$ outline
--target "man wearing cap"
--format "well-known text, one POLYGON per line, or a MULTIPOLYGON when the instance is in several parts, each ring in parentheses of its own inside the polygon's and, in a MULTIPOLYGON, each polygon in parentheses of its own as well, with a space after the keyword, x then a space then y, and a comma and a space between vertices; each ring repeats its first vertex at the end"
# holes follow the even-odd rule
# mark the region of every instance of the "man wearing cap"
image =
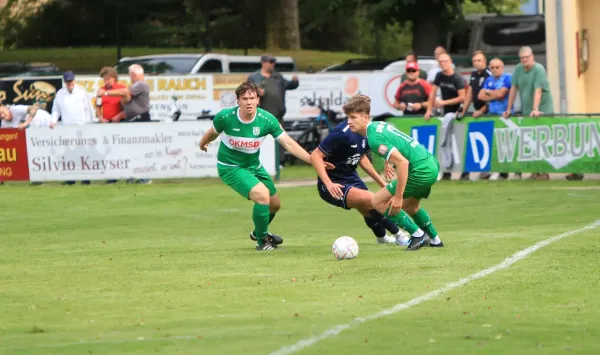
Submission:
POLYGON ((57 93, 53 102, 52 113, 52 127, 56 125, 60 117, 62 124, 67 125, 81 125, 93 122, 94 111, 92 107, 91 102, 88 98, 86 91, 75 83, 75 74, 71 71, 66 71, 63 76, 64 85, 57 93))
MULTIPOLYGON (((86 90, 75 83, 75 74, 71 71, 66 71, 63 76, 64 86, 58 91, 54 100, 51 114, 52 120, 49 127, 56 126, 59 116, 63 125, 83 125, 93 122, 94 112, 91 102, 87 95, 86 90)), ((71 185, 75 184, 75 181, 66 181, 64 184, 71 185)), ((90 185, 90 180, 84 180, 81 184, 90 185)))
MULTIPOLYGON (((260 98, 259 107, 265 110, 275 116, 282 125, 283 117, 286 113, 285 98, 285 94, 286 90, 295 90, 299 85, 299 81, 296 75, 293 76, 291 81, 287 80, 279 73, 275 69, 276 58, 271 55, 267 54, 261 56, 261 69, 249 75, 248 81, 252 82, 258 86, 260 90, 260 98)), ((280 164, 283 166, 285 162, 284 156, 285 150, 280 145, 280 164)))
POLYGON ((395 101, 392 106, 398 110, 403 111, 403 115, 424 115, 427 111, 429 95, 431 91, 431 85, 426 80, 419 78, 419 67, 417 62, 408 62, 406 65, 406 80, 402 82, 395 95, 395 101))

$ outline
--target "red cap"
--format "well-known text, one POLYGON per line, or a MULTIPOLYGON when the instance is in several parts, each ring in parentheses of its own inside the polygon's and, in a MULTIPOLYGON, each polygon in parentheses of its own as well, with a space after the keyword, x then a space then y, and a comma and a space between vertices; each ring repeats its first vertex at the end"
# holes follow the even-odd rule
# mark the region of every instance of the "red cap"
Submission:
POLYGON ((410 62, 406 64, 406 69, 409 70, 407 69, 419 70, 419 67, 417 62, 410 62))

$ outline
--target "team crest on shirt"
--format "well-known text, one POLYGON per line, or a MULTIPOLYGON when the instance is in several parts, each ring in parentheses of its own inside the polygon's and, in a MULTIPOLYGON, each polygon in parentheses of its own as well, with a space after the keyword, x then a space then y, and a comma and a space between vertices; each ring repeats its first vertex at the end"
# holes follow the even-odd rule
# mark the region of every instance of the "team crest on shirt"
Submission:
POLYGON ((260 131, 260 127, 253 127, 253 134, 255 135, 259 135, 260 131))
POLYGON ((378 148, 378 152, 383 155, 387 153, 388 152, 388 148, 384 145, 380 145, 378 148))

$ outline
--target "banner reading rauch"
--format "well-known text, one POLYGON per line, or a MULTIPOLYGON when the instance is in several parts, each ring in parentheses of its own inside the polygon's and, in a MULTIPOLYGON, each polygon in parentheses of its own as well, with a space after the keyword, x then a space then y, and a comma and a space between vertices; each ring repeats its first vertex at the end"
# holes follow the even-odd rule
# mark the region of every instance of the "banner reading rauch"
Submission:
POLYGON ((0 181, 29 181, 29 176, 28 161, 25 131, 16 129, 0 129, 0 181))

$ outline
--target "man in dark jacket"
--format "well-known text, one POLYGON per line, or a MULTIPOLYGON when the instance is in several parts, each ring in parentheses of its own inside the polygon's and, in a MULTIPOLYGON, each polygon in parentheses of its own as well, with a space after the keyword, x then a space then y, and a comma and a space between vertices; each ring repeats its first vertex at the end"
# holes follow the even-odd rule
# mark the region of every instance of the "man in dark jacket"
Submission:
MULTIPOLYGON (((252 82, 258 86, 260 90, 260 100, 259 107, 265 110, 275 116, 282 125, 283 123, 283 117, 286 113, 285 98, 285 94, 286 90, 295 90, 299 85, 298 77, 294 75, 291 81, 284 78, 280 73, 275 70, 276 59, 271 55, 266 54, 261 57, 262 68, 248 76, 248 81, 252 82)), ((280 163, 283 167, 285 161, 284 156, 284 149, 280 145, 280 163)))

